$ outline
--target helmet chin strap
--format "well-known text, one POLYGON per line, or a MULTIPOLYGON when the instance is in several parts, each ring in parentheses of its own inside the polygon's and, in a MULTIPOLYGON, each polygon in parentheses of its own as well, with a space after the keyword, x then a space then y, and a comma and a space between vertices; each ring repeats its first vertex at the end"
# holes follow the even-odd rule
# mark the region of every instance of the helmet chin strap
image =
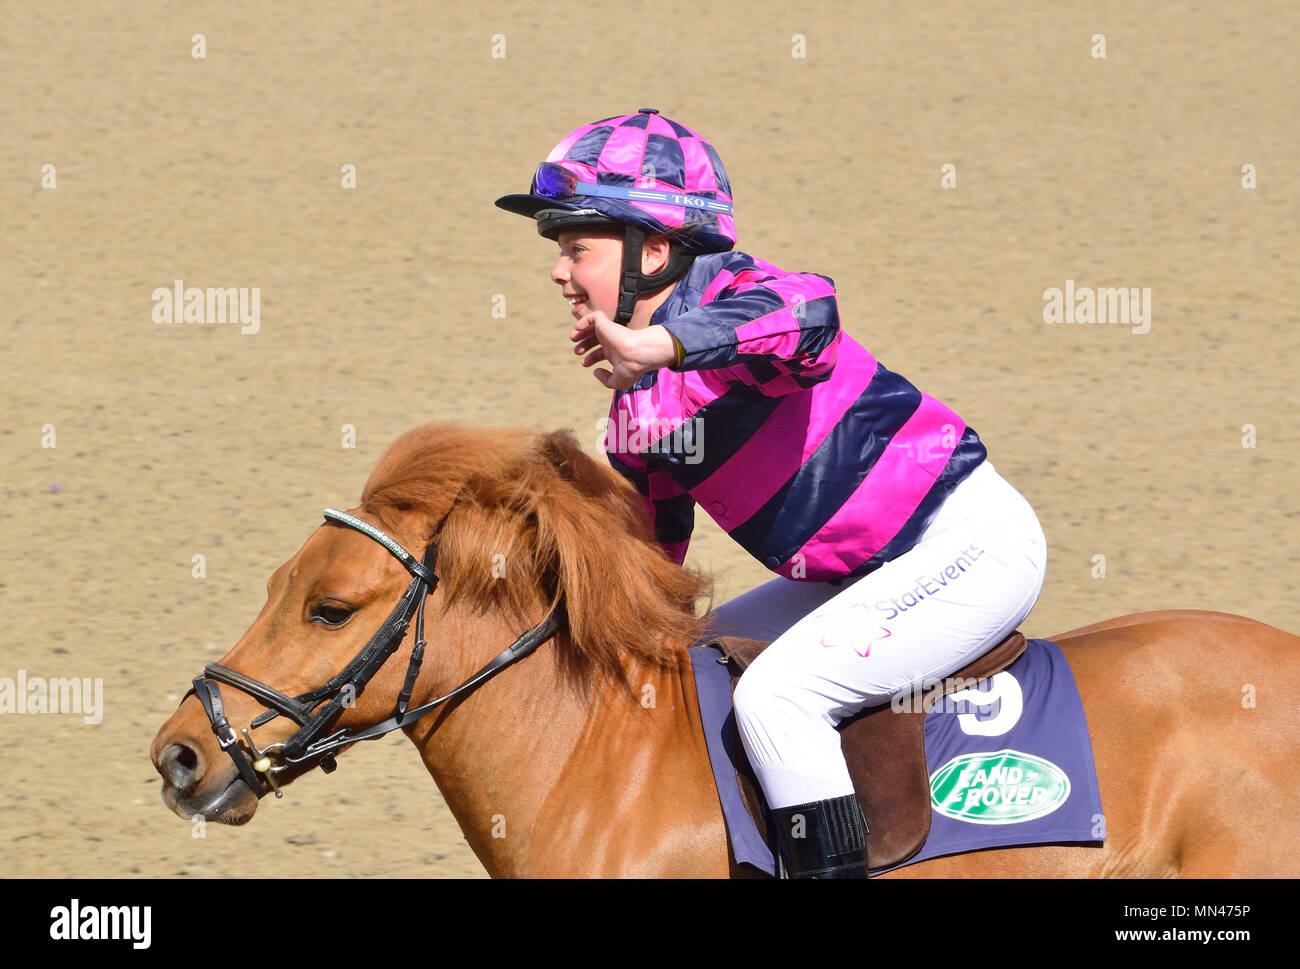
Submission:
POLYGON ((671 247, 668 263, 657 273, 648 275, 641 272, 642 253, 646 234, 644 227, 628 222, 625 227, 621 278, 619 288, 618 306, 614 322, 626 325, 630 322, 639 296, 658 291, 680 279, 691 266, 694 256, 675 245, 671 247))

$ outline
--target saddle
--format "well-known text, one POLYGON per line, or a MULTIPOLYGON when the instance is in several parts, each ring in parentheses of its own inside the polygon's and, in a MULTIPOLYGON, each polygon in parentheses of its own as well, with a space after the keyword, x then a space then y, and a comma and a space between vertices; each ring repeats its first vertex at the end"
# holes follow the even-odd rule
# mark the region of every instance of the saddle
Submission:
MULTIPOLYGON (((905 704, 906 712, 897 712, 890 703, 868 709, 839 723, 841 744, 853 784, 868 825, 867 852, 870 871, 896 866, 916 854, 926 842, 931 822, 930 788, 924 741, 924 718, 934 699, 987 678, 1011 665, 1026 649, 1026 638, 1017 630, 965 668, 944 679, 938 688, 924 692, 924 703, 905 704)), ((744 757, 737 778, 743 803, 769 846, 776 845, 768 812, 757 778, 744 757)), ((720 637, 708 643, 722 652, 730 673, 732 694, 741 675, 770 643, 736 637, 720 637)))

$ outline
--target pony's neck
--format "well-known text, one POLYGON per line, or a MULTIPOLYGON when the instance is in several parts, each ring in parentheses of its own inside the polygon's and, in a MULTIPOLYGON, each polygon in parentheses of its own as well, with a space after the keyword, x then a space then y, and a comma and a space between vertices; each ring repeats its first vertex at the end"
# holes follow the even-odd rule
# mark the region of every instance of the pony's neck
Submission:
POLYGON ((612 684, 585 699, 560 674, 552 642, 483 685, 445 718, 432 717, 410 734, 476 855, 492 876, 726 875, 729 869, 725 834, 702 731, 688 654, 683 644, 665 669, 649 669, 628 661, 623 668, 633 693, 612 684))

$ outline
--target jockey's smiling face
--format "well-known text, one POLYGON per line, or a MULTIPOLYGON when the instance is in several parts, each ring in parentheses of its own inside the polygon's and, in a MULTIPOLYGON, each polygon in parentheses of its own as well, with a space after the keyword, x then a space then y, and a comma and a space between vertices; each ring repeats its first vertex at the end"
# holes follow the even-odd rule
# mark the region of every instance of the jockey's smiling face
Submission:
MULTIPOLYGON (((562 287, 563 297, 575 300, 571 314, 577 319, 599 310, 612 320, 616 316, 623 255, 623 231, 621 227, 590 226, 561 231, 557 237, 560 253, 551 271, 551 279, 562 287)), ((642 249, 641 272, 649 274, 659 273, 668 262, 671 251, 668 239, 661 233, 646 236, 642 249)), ((644 327, 653 311, 671 292, 671 286, 639 298, 630 328, 644 327)))
POLYGON ((572 314, 576 319, 594 311, 602 311, 611 318, 616 314, 623 245, 623 230, 617 227, 593 227, 561 231, 558 236, 559 256, 551 271, 551 279, 562 287, 562 296, 573 301, 572 314))

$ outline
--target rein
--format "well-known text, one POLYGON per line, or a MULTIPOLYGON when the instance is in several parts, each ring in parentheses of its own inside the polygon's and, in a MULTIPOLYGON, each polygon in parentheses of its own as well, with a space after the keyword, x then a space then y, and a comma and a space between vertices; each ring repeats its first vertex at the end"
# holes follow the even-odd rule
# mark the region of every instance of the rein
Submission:
POLYGON ((374 740, 423 717, 446 702, 471 691, 503 669, 530 654, 554 635, 559 625, 555 611, 519 636, 517 640, 449 693, 413 709, 407 710, 425 651, 424 620, 425 603, 439 583, 435 571, 436 543, 430 543, 421 562, 389 535, 364 520, 334 509, 325 509, 325 519, 360 532, 385 547, 413 576, 412 582, 386 620, 353 659, 326 684, 293 698, 251 677, 217 663, 208 663, 182 701, 192 694, 199 699, 222 749, 232 758, 242 780, 260 798, 272 790, 277 798, 284 796, 274 776, 296 767, 319 768, 330 774, 337 766, 334 755, 339 749, 363 740, 374 740), (346 708, 353 705, 371 679, 399 648, 414 613, 416 641, 393 714, 379 723, 352 733, 348 727, 329 733, 346 708), (269 707, 241 731, 249 749, 245 750, 225 715, 220 686, 224 683, 253 697, 269 707), (289 738, 258 750, 248 731, 283 715, 300 726, 289 738))

